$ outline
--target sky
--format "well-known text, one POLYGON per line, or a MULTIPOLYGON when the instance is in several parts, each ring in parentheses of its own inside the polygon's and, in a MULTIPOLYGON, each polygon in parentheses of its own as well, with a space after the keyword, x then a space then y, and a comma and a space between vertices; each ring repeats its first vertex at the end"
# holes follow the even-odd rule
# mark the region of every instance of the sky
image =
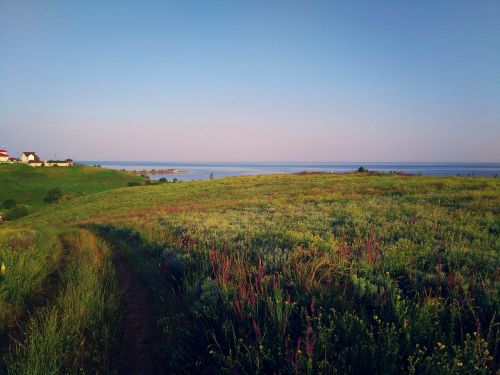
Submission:
POLYGON ((500 161, 500 1, 425 1, 270 1, 28 1, 0 0, 0 146, 6 146, 12 156, 25 151, 37 151, 42 158, 72 158, 76 160, 157 161, 364 161, 429 162, 500 161))

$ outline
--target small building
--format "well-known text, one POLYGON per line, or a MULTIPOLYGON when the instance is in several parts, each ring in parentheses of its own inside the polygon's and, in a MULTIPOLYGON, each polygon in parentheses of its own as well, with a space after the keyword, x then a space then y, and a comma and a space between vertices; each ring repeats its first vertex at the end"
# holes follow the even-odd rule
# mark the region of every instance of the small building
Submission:
POLYGON ((49 160, 45 162, 45 166, 51 167, 55 166, 64 167, 72 167, 73 165, 74 164, 72 159, 67 159, 65 160, 49 160))
POLYGON ((26 163, 31 164, 29 163, 37 164, 42 163, 42 162, 36 152, 23 152, 21 157, 21 161, 24 163, 26 163))
POLYGON ((3 149, 0 149, 0 162, 8 162, 9 160, 9 156, 7 150, 5 148, 1 148, 3 149))

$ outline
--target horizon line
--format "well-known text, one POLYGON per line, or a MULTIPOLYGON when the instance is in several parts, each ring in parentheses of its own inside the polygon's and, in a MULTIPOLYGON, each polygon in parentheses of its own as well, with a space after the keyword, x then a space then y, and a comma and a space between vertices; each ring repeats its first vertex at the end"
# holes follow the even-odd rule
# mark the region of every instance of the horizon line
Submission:
POLYGON ((265 164, 273 163, 280 164, 358 164, 402 164, 400 163, 409 164, 500 164, 500 161, 209 161, 202 161, 198 160, 192 161, 184 161, 174 160, 170 161, 148 160, 99 160, 75 160, 75 162, 94 162, 117 163, 193 163, 214 163, 219 164, 228 163, 226 164, 235 163, 242 163, 265 164))

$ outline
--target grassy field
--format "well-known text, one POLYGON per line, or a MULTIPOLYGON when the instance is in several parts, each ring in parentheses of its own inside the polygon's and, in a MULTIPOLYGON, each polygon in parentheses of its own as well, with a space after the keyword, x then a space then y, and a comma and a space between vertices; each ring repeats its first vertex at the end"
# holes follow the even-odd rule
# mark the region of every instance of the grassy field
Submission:
MULTIPOLYGON (((44 199, 50 189, 57 188, 61 189, 64 194, 63 199, 71 199, 77 197, 125 186, 131 182, 141 182, 140 178, 109 169, 88 167, 81 165, 76 165, 72 167, 43 167, 35 168, 22 164, 0 164, 0 180, 2 188, 0 190, 0 207, 7 199, 14 199, 18 205, 26 205, 30 213, 47 205, 44 199)), ((6 211, 1 206, 0 211, 6 211)))
POLYGON ((73 200, 79 197, 90 197, 95 193, 126 186, 130 183, 143 183, 141 178, 111 170, 82 166, 75 166, 70 168, 58 167, 33 168, 22 164, 7 165, 0 163, 0 205, 6 200, 12 199, 17 203, 13 208, 0 208, 9 219, 9 214, 19 208, 23 208, 25 217, 0 223, 0 262, 6 267, 4 275, 0 275, 0 336, 5 335, 6 329, 16 326, 18 317, 26 314, 26 307, 39 305, 40 300, 45 300, 49 291, 59 284, 60 270, 68 262, 68 251, 61 237, 65 231, 61 227, 68 223, 53 223, 49 213, 40 214, 48 221, 42 225, 32 219, 34 213, 60 209, 71 204, 73 200), (47 203, 43 199, 52 188, 58 188, 64 193, 60 202, 47 203))
POLYGON ((124 311, 110 256, 112 247, 123 254, 151 294, 157 315, 154 366, 165 373, 374 373, 378 374, 417 373, 457 374, 462 373, 493 374, 499 367, 500 247, 500 181, 492 178, 401 176, 358 173, 347 175, 314 174, 258 176, 113 189, 42 207, 30 215, 0 226, 1 259, 7 267, 0 282, 0 317, 6 323, 11 316, 19 316, 51 281, 58 293, 45 296, 46 302, 23 328, 23 336, 5 354, 6 366, 14 373, 109 372, 116 368, 116 351, 123 329, 120 316, 124 311), (60 265, 58 278, 47 264, 60 265), (109 332, 103 337, 95 337, 95 331, 109 332))

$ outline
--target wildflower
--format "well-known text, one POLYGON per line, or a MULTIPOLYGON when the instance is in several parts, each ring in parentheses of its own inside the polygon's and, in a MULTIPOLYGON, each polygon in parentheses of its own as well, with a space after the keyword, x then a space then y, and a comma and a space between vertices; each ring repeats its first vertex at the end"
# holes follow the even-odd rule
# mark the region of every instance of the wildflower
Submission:
POLYGON ((312 359, 315 344, 316 338, 316 337, 313 333, 312 335, 312 331, 311 327, 307 327, 306 331, 305 344, 305 349, 307 354, 310 359, 312 359))
POLYGON ((254 318, 252 322, 254 330, 257 337, 258 338, 260 339, 261 335, 260 327, 259 326, 255 320, 254 318))
POLYGON ((234 301, 234 308, 237 313, 241 318, 242 316, 241 311, 241 307, 238 299, 235 296, 234 301))
POLYGON ((2 276, 5 275, 6 271, 6 267, 4 262, 2 262, 0 269, 0 273, 2 276))

